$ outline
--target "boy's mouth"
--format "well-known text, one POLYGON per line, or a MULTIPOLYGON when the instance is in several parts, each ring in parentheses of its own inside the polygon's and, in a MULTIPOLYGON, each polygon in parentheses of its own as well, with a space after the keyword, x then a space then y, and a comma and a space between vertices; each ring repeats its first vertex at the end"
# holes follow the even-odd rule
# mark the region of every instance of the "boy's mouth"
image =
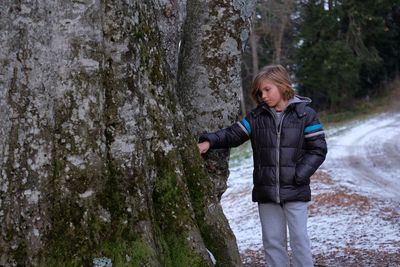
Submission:
POLYGON ((269 107, 273 107, 274 105, 273 106, 271 101, 264 101, 268 106, 269 107))

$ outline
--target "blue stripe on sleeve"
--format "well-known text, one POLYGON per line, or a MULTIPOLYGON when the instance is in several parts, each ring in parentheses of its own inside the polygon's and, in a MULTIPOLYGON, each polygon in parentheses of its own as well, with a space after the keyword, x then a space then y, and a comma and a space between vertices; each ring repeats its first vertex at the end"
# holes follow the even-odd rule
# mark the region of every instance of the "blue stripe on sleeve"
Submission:
POLYGON ((322 129, 322 125, 321 124, 317 124, 315 125, 309 126, 304 129, 304 133, 308 133, 313 131, 322 129))
POLYGON ((251 127, 248 121, 244 118, 242 121, 242 123, 245 127, 249 135, 251 134, 251 127))

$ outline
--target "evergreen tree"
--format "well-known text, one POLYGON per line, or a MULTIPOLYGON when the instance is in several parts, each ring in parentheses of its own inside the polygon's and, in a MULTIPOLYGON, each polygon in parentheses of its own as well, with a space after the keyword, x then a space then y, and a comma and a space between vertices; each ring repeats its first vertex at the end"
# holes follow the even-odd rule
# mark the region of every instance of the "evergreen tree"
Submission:
POLYGON ((323 1, 314 0, 300 3, 300 13, 298 25, 298 32, 295 45, 296 52, 294 58, 297 81, 300 92, 313 98, 318 103, 318 107, 335 109, 344 107, 352 98, 373 94, 381 81, 391 77, 398 71, 399 59, 399 54, 397 46, 399 39, 399 4, 389 0, 375 1, 369 0, 323 1))

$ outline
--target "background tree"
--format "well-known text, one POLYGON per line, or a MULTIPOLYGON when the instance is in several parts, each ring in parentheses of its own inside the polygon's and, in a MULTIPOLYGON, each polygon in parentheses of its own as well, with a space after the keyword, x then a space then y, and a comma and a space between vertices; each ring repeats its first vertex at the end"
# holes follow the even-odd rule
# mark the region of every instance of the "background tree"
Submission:
POLYGON ((296 55, 296 75, 297 81, 300 85, 300 91, 305 95, 309 96, 321 106, 326 107, 331 105, 336 106, 341 102, 348 100, 358 88, 358 76, 359 62, 347 42, 340 29, 339 19, 337 15, 338 10, 332 6, 328 11, 324 1, 308 1, 302 7, 301 24, 297 41, 298 45, 298 49, 296 55))
POLYGON ((274 0, 263 0, 257 2, 256 9, 252 22, 251 32, 248 46, 243 55, 243 64, 244 66, 242 71, 244 96, 246 105, 246 111, 249 111, 255 106, 250 96, 251 95, 250 88, 252 80, 261 67, 271 64, 278 64, 289 65, 289 60, 288 56, 291 42, 290 39, 293 33, 291 29, 293 28, 291 24, 292 16, 295 11, 295 0, 286 0, 282 1, 274 0))

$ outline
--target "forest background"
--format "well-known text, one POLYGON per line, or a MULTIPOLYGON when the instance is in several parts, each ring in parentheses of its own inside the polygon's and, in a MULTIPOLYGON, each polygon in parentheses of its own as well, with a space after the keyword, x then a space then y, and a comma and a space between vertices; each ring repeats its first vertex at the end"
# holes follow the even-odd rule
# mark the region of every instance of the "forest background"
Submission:
POLYGON ((331 114, 328 119, 340 119, 345 111, 357 111, 357 106, 365 111, 365 103, 374 98, 385 95, 392 89, 390 85, 399 76, 400 48, 400 12, 399 1, 363 1, 351 0, 341 1, 331 0, 327 1, 259 0, 253 18, 253 29, 243 57, 243 83, 246 111, 250 110, 253 105, 251 101, 249 89, 252 78, 260 67, 270 64, 282 64, 290 70, 295 87, 301 95, 309 96, 313 101, 313 106, 317 109, 331 114))

